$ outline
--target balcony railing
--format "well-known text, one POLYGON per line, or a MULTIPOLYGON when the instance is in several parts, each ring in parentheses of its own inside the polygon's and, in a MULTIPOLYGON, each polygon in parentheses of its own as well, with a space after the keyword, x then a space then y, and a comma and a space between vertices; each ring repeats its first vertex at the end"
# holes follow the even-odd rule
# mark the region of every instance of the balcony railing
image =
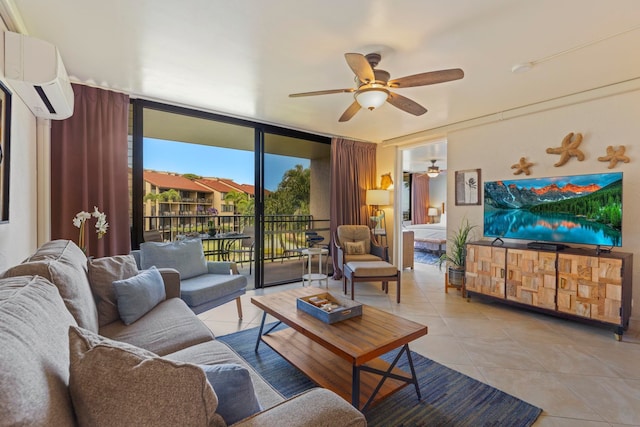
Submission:
MULTIPOLYGON (((330 240, 329 219, 316 219, 311 215, 267 215, 264 220, 264 245, 263 256, 266 261, 275 261, 299 256, 299 249, 309 247, 311 243, 328 245, 330 240), (325 240, 310 242, 308 237, 316 233, 325 240)), ((218 234, 234 232, 241 233, 245 227, 254 226, 254 216, 233 216, 189 215, 163 215, 159 216, 144 216, 144 230, 156 230, 160 231, 165 241, 175 241, 179 236, 208 234, 211 228, 218 234)), ((218 260, 224 256, 213 247, 217 242, 209 241, 204 241, 205 253, 210 253, 207 259, 218 260)), ((240 241, 233 242, 233 246, 240 246, 240 241)))

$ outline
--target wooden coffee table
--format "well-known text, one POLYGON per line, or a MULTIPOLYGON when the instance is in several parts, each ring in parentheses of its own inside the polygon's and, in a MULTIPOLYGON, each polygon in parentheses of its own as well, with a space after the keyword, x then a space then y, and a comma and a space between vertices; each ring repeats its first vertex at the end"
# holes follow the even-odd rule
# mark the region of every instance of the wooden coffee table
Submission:
POLYGON ((413 365, 408 343, 427 334, 427 327, 364 304, 363 315, 331 324, 327 324, 296 308, 296 298, 322 293, 319 289, 301 288, 269 295, 252 297, 250 301, 264 311, 255 349, 257 350, 261 341, 268 345, 319 385, 335 392, 363 412, 374 403, 410 384, 414 384, 418 398, 422 398, 413 365), (291 327, 273 332, 275 326, 264 332, 264 327, 267 313, 291 327), (401 347, 400 352, 391 364, 380 358, 383 354, 401 347), (410 373, 395 367, 402 356, 407 357, 410 373))

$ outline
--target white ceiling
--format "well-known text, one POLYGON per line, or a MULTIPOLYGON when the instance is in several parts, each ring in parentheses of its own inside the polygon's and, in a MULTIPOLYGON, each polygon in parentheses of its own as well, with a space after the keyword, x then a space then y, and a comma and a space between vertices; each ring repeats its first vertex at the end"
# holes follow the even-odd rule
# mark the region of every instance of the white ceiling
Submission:
POLYGON ((17 24, 22 17, 25 33, 55 43, 73 80, 128 92, 132 95, 321 134, 378 142, 582 91, 640 77, 640 1, 636 0, 307 0, 54 0, 0 0, 5 10, 15 7, 17 24), (378 68, 388 70, 393 78, 446 68, 463 68, 465 79, 441 84, 395 90, 427 107, 428 113, 418 118, 387 105, 373 111, 360 111, 350 122, 338 123, 339 116, 354 101, 349 93, 289 99, 289 93, 354 87, 353 74, 344 60, 344 52, 366 53, 378 51, 384 56, 378 68), (529 73, 514 74, 511 70, 516 63, 541 60, 529 73))

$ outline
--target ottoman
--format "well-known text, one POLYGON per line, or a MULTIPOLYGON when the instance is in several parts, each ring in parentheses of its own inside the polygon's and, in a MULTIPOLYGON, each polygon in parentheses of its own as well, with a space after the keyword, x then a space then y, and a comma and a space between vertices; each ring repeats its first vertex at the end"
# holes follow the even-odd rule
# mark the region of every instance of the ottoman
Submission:
POLYGON ((349 281, 351 284, 351 299, 354 300, 354 282, 363 282, 382 281, 382 290, 388 293, 388 282, 393 281, 397 282, 397 303, 400 303, 401 287, 401 278, 400 271, 393 265, 384 261, 353 261, 348 263, 344 266, 343 279, 343 292, 347 295, 347 286, 349 281))

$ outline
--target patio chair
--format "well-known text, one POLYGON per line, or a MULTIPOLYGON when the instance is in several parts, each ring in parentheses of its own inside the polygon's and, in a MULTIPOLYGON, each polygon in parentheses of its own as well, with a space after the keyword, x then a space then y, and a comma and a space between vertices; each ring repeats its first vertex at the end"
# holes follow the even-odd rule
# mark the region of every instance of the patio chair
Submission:
POLYGON ((252 274, 252 264, 254 260, 255 234, 255 228, 252 226, 245 226, 240 234, 242 234, 249 237, 241 240, 239 246, 229 246, 228 253, 231 261, 237 262, 242 265, 246 260, 246 256, 248 256, 249 268, 249 274, 252 274))
POLYGON ((317 232, 313 231, 306 231, 305 233, 305 237, 307 244, 308 248, 309 247, 319 246, 324 240, 324 237, 320 236, 317 232))
POLYGON ((164 242, 162 234, 159 230, 148 230, 143 232, 143 238, 144 242, 164 242))
POLYGON ((282 264, 284 259, 290 256, 296 256, 299 260, 302 256, 302 250, 309 248, 298 241, 299 232, 291 232, 289 233, 280 233, 279 236, 280 247, 281 247, 283 251, 281 261, 282 264), (284 237, 289 237, 287 236, 291 236, 291 241, 289 241, 284 237))

